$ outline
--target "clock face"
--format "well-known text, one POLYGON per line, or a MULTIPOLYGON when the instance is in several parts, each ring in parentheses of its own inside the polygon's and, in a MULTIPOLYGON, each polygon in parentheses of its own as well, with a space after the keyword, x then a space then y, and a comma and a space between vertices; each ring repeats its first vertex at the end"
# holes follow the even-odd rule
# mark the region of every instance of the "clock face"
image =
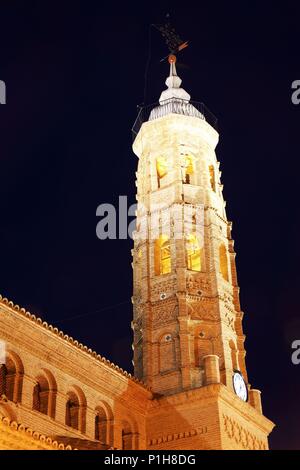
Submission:
POLYGON ((245 382, 241 373, 237 371, 236 371, 233 376, 233 387, 235 392, 239 398, 246 402, 248 399, 248 391, 247 386, 245 382))

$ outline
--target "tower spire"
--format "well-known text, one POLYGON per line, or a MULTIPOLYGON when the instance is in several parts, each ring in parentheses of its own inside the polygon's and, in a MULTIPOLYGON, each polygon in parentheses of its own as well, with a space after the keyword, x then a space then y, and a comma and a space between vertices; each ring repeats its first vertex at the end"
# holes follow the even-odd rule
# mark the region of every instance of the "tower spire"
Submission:
POLYGON ((177 74, 176 65, 176 56, 172 54, 168 56, 168 61, 170 65, 170 73, 165 82, 168 88, 162 92, 159 101, 161 105, 169 100, 174 99, 178 99, 183 100, 189 102, 190 98, 191 98, 189 94, 181 87, 182 80, 180 78, 177 74))
POLYGON ((168 61, 170 65, 170 74, 165 83, 168 87, 169 88, 179 88, 182 82, 182 80, 178 77, 176 67, 176 60, 177 60, 175 55, 170 55, 168 59, 168 61))

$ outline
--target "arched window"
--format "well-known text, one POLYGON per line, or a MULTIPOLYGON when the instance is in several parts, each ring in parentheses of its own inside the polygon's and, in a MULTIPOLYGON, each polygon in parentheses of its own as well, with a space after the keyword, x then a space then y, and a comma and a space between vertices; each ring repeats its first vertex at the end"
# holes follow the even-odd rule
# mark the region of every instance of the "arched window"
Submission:
POLYGON ((167 274, 171 272, 171 262, 170 243, 170 239, 165 235, 160 235, 159 239, 155 240, 154 255, 155 275, 167 274))
POLYGON ((174 369, 175 365, 175 348, 174 341, 171 334, 167 333, 168 334, 164 334, 160 341, 159 348, 159 368, 160 372, 166 372, 174 369))
POLYGON ((40 411, 41 407, 40 400, 40 393, 41 391, 39 383, 36 383, 33 389, 33 404, 32 406, 33 410, 38 411, 40 411))
POLYGON ((200 247, 199 241, 196 235, 197 234, 191 233, 186 236, 186 247, 187 267, 190 271, 191 270, 199 272, 201 271, 201 260, 202 250, 200 247))
POLYGON ((100 441, 103 444, 107 444, 107 424, 108 426, 107 417, 105 411, 103 408, 99 408, 95 417, 95 439, 100 441))
POLYGON ((6 392, 5 394, 9 400, 13 401, 14 399, 14 392, 16 377, 16 366, 14 362, 11 358, 8 357, 5 365, 6 369, 5 386, 6 392))
POLYGON ((192 155, 186 154, 181 157, 181 163, 182 179, 183 183, 188 184, 190 184, 190 177, 194 172, 194 159, 192 155))
POLYGON ((67 397, 66 407, 65 422, 66 424, 74 429, 78 430, 83 433, 85 432, 86 422, 86 399, 84 394, 80 388, 76 386, 72 386, 73 390, 68 392, 67 397))
POLYGON ((216 192, 215 176, 215 172, 214 167, 215 166, 211 165, 209 167, 210 183, 211 187, 214 192, 216 192))
POLYGON ((219 257, 220 271, 223 277, 226 281, 229 281, 228 268, 228 264, 227 257, 226 248, 224 244, 221 244, 219 247, 219 257))
POLYGON ((50 391, 50 388, 49 383, 46 377, 42 375, 41 375, 37 378, 37 382, 34 387, 33 394, 33 409, 47 415, 49 414, 50 391))
POLYGON ((56 400, 57 388, 55 379, 51 372, 47 370, 43 370, 44 372, 37 376, 35 385, 33 389, 33 410, 38 411, 49 416, 53 418, 55 417, 55 412, 56 400))
POLYGON ((0 366, 0 390, 7 398, 9 400, 16 402, 21 402, 22 387, 23 377, 23 372, 24 372, 22 363, 20 359, 16 354, 11 352, 7 354, 6 359, 6 363, 0 366))
POLYGON ((79 411, 80 407, 79 400, 78 396, 73 392, 69 392, 67 401, 66 406, 66 425, 71 427, 74 429, 78 430, 79 428, 79 411))
POLYGON ((95 408, 95 439, 102 443, 100 444, 106 445, 108 449, 113 446, 114 438, 114 418, 112 410, 108 403, 102 401, 101 404, 95 408))
POLYGON ((132 450, 133 448, 133 436, 132 429, 129 423, 128 422, 124 422, 123 424, 122 431, 122 450, 132 450))
POLYGON ((156 170, 157 174, 158 188, 160 188, 161 180, 164 176, 166 176, 168 171, 167 162, 165 158, 163 157, 159 157, 156 161, 156 170))

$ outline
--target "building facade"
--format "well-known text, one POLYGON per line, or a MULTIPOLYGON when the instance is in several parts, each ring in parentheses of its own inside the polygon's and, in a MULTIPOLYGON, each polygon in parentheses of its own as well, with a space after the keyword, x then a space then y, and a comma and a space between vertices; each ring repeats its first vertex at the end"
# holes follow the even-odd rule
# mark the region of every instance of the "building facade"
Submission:
POLYGON ((240 303, 235 264, 234 242, 231 237, 231 223, 227 220, 220 178, 221 174, 215 152, 219 136, 204 107, 192 103, 176 72, 175 57, 170 56, 170 74, 158 105, 147 110, 144 119, 140 114, 133 149, 139 159, 137 173, 137 226, 134 236, 133 263, 134 289, 133 295, 134 377, 65 334, 6 299, 0 298, 0 339, 6 354, 0 369, 0 449, 58 448, 71 449, 268 449, 268 436, 274 425, 262 413, 260 391, 251 388, 247 375, 240 303))

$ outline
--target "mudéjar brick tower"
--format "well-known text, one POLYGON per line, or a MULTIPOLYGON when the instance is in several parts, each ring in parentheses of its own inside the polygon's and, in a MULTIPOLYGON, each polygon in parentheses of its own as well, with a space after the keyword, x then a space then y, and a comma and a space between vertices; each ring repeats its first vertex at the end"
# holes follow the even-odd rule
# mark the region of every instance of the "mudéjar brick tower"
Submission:
POLYGON ((177 397, 179 413, 208 423, 212 434, 204 438, 215 448, 226 448, 224 437, 248 440, 259 431, 267 449, 267 435, 274 425, 262 416, 260 391, 250 388, 245 362, 244 336, 242 326, 243 313, 240 306, 235 260, 234 242, 231 236, 231 223, 227 220, 221 182, 221 173, 215 151, 219 137, 216 127, 216 120, 203 104, 191 102, 190 96, 181 86, 181 80, 176 73, 176 56, 169 56, 170 74, 166 81, 167 89, 162 92, 158 105, 141 110, 135 129, 136 135, 132 150, 139 157, 137 175, 137 225, 134 237, 133 264, 134 290, 133 294, 134 316, 132 326, 134 333, 134 361, 135 375, 149 386, 160 396, 177 397), (205 387, 212 384, 223 384, 219 392, 211 395, 205 387), (249 414, 246 421, 240 417, 246 410, 249 414), (219 421, 220 427, 210 425, 219 421), (184 392, 192 392, 193 399, 184 392))
POLYGON ((141 109, 134 127, 135 137, 133 148, 139 158, 137 176, 137 224, 134 236, 133 263, 134 285, 133 300, 134 361, 135 377, 77 340, 0 295, 0 449, 37 449, 128 450, 238 449, 261 450, 268 449, 268 436, 274 424, 262 414, 260 392, 249 385, 246 369, 242 317, 235 267, 235 256, 230 224, 227 220, 215 150, 218 140, 215 119, 202 104, 191 102, 190 97, 180 86, 182 80, 176 75, 175 57, 169 56, 170 74, 167 80, 167 89, 163 92, 157 105, 141 109))

